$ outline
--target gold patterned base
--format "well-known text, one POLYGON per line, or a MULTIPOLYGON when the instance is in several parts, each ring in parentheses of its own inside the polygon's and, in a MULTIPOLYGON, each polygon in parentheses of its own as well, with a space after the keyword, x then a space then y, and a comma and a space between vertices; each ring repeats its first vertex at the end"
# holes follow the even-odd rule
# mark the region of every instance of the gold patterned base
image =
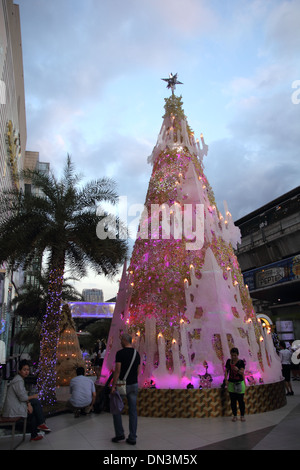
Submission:
MULTIPOLYGON (((213 388, 211 389, 144 389, 139 390, 137 406, 139 416, 148 417, 189 418, 224 417, 232 415, 230 404, 229 394, 226 390, 213 388)), ((246 414, 255 414, 274 410, 284 406, 287 404, 284 383, 283 382, 246 387, 246 391, 244 397, 246 408, 246 414)), ((126 399, 124 412, 128 413, 126 399)))

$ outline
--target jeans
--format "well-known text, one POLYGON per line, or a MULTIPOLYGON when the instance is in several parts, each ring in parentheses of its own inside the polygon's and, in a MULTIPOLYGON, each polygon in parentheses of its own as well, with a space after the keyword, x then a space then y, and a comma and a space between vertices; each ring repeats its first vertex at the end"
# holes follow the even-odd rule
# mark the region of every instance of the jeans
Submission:
POLYGON ((38 432, 37 427, 45 422, 45 419, 40 401, 37 399, 32 399, 31 398, 30 403, 33 409, 32 413, 27 416, 29 416, 29 420, 31 431, 31 438, 33 438, 37 436, 38 432))
POLYGON ((238 393, 234 393, 230 392, 229 395, 230 395, 232 414, 233 412, 233 416, 237 416, 237 402, 238 402, 241 415, 242 416, 244 416, 245 412, 245 405, 244 398, 244 394, 238 393))
MULTIPOLYGON (((136 436, 137 428, 137 406, 138 384, 126 385, 126 395, 128 403, 129 415, 129 433, 128 440, 135 442, 137 435, 136 436)), ((117 414, 113 416, 113 420, 115 432, 116 437, 121 437, 124 435, 124 431, 122 421, 122 414, 117 414)))

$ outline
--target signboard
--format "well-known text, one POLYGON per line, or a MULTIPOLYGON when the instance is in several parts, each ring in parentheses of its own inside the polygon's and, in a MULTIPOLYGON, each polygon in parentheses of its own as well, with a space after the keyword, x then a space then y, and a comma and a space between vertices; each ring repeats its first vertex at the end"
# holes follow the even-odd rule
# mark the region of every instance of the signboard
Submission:
POLYGON ((115 306, 114 302, 109 303, 109 302, 105 303, 87 302, 71 302, 67 305, 69 305, 71 312, 73 318, 112 318, 115 306))
POLYGON ((276 321, 276 329, 280 340, 289 341, 295 340, 294 339, 294 332, 293 321, 283 320, 281 321, 276 321))
POLYGON ((290 332, 293 331, 293 321, 276 321, 276 326, 277 332, 282 332, 282 333, 286 332, 290 332))
POLYGON ((300 255, 298 255, 273 263, 272 264, 243 273, 244 281, 248 286, 249 291, 279 284, 283 282, 294 281, 292 280, 300 279, 300 255))
POLYGON ((259 288, 264 287, 275 284, 281 281, 285 278, 285 268, 283 267, 272 267, 274 268, 266 269, 262 270, 262 271, 257 273, 255 278, 256 280, 256 287, 259 288))

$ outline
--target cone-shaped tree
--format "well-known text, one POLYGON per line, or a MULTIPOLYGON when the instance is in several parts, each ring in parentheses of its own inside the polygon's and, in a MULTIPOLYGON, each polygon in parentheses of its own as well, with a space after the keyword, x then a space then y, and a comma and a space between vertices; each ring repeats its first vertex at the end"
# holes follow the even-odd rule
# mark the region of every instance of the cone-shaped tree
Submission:
POLYGON ((56 365, 57 375, 57 386, 65 386, 69 385, 72 378, 76 376, 76 367, 85 367, 85 362, 82 356, 80 346, 70 308, 68 304, 62 306, 62 312, 60 322, 60 329, 57 353, 57 361, 56 365))
POLYGON ((184 388, 190 383, 197 387, 205 382, 206 386, 219 387, 223 380, 225 363, 233 346, 238 347, 241 358, 245 359, 247 383, 277 382, 281 380, 280 365, 269 332, 263 331, 258 321, 234 251, 240 239, 240 231, 234 224, 230 213, 225 206, 226 213, 224 218, 216 205, 213 192, 204 173, 202 160, 208 149, 201 135, 201 142, 195 140, 182 108, 182 100, 172 92, 172 96, 166 100, 164 120, 157 141, 149 161, 153 166, 143 212, 128 271, 123 273, 110 332, 102 373, 104 381, 114 366, 115 352, 120 347, 119 338, 120 331, 128 330, 133 336, 135 345, 142 358, 140 385, 155 383, 158 388, 184 388))
MULTIPOLYGON (((12 305, 14 308, 14 316, 19 316, 26 320, 30 319, 34 321, 31 327, 20 331, 13 337, 13 341, 25 348, 30 348, 31 359, 37 363, 39 356, 40 331, 43 318, 45 314, 47 304, 48 284, 48 277, 46 273, 34 276, 36 281, 34 285, 25 282, 21 287, 17 289, 17 295, 12 301, 12 305)), ((67 279, 65 280, 63 285, 62 294, 62 301, 66 302, 71 301, 82 301, 82 296, 67 279)))
POLYGON ((127 253, 127 242, 111 235, 116 225, 109 226, 109 219, 102 209, 98 212, 96 204, 105 201, 116 203, 118 199, 114 183, 111 179, 104 178, 80 185, 80 178, 75 172, 69 156, 68 156, 63 175, 59 181, 53 174, 47 175, 37 171, 28 170, 24 171, 22 177, 30 179, 33 186, 39 190, 39 195, 19 190, 6 191, 0 198, 0 262, 8 261, 13 269, 19 266, 27 268, 35 257, 47 254, 47 267, 49 274, 49 283, 46 312, 43 321, 41 339, 38 384, 41 400, 51 405, 56 399, 56 352, 58 339, 63 279, 66 268, 79 277, 86 276, 88 268, 93 268, 97 273, 112 276, 116 274, 127 253), (105 228, 100 239, 96 233, 98 225, 105 219, 105 228), (104 238, 105 229, 110 233, 110 237, 104 238))

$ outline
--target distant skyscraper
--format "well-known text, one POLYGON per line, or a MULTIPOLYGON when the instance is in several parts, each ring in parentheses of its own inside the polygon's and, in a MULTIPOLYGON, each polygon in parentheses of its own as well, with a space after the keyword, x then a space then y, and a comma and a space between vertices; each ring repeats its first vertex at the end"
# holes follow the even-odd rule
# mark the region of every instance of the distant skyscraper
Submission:
POLYGON ((85 302, 94 302, 101 303, 104 301, 103 298, 103 291, 100 289, 84 289, 82 292, 83 297, 85 302))

